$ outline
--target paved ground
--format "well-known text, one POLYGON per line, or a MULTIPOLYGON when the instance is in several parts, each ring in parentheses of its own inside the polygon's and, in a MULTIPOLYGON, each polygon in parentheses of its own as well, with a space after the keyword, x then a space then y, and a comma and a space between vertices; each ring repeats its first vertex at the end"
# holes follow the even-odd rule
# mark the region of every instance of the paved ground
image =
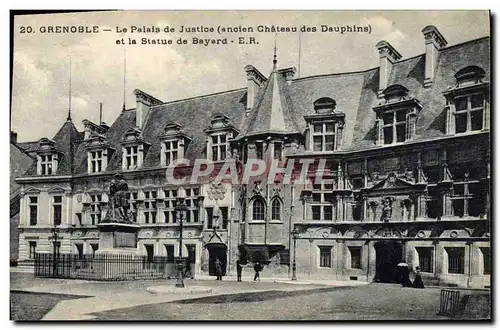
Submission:
MULTIPOLYGON (((266 279, 261 282, 245 281, 241 283, 230 281, 200 280, 185 280, 186 286, 206 286, 212 288, 212 294, 203 293, 187 295, 171 294, 151 294, 146 291, 147 287, 161 285, 174 286, 176 280, 160 280, 117 282, 99 282, 72 280, 38 279, 28 273, 11 273, 11 290, 23 290, 37 293, 33 295, 15 293, 12 297, 12 318, 16 320, 27 320, 22 312, 35 310, 31 318, 39 318, 43 315, 43 320, 83 320, 87 319, 100 320, 384 320, 447 319, 436 315, 439 305, 440 288, 427 288, 423 290, 410 288, 403 288, 398 285, 372 283, 367 285, 356 282, 331 282, 327 285, 281 281, 277 283, 271 279, 266 279)), ((462 290, 462 294, 471 293, 462 290)))
POLYGON ((403 288, 397 285, 377 284, 370 284, 365 286, 351 287, 324 288, 298 292, 271 292, 211 297, 164 303, 152 304, 91 314, 98 320, 445 320, 448 318, 435 315, 439 307, 440 290, 434 288, 421 290, 410 288, 403 288))
POLYGON ((16 291, 11 291, 10 295, 11 317, 12 320, 16 320, 31 321, 40 320, 51 310, 55 307, 57 303, 63 300, 75 299, 82 298, 82 296, 52 294, 36 293, 16 291))

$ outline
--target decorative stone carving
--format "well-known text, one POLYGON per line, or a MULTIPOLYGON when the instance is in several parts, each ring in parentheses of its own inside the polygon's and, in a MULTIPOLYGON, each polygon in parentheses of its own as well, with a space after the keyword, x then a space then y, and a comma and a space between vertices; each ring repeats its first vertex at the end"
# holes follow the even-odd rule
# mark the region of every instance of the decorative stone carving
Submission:
POLYGON ((259 180, 257 181, 255 181, 253 189, 253 194, 256 195, 262 195, 263 190, 264 190, 261 186, 261 181, 259 180))
POLYGON ((207 194, 210 200, 220 200, 224 199, 225 195, 226 191, 227 193, 227 188, 223 185, 221 183, 217 184, 212 183, 209 188, 207 194))
POLYGON ((382 212, 381 221, 385 222, 389 222, 392 217, 392 204, 394 200, 394 198, 392 197, 387 197, 382 200, 382 212))

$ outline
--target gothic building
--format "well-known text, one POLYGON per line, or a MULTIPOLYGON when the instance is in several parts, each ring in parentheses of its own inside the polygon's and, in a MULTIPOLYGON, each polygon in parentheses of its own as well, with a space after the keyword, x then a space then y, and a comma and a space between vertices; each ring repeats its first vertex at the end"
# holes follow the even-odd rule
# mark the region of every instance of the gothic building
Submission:
POLYGON ((50 252, 53 248, 48 237, 53 226, 60 227, 60 252, 90 254, 98 249, 98 224, 106 213, 108 185, 115 172, 122 172, 129 184, 131 206, 135 221, 140 224, 139 249, 147 256, 173 256, 178 254, 179 225, 174 214, 176 197, 185 196, 189 211, 184 226, 184 246, 192 261, 195 275, 212 273, 214 259, 219 256, 231 274, 238 258, 258 259, 267 264, 265 272, 286 274, 295 254, 298 277, 319 277, 333 279, 393 282, 396 265, 401 262, 420 267, 425 282, 436 284, 448 284, 483 288, 490 283, 490 40, 486 37, 450 46, 435 26, 427 26, 422 31, 423 54, 406 59, 386 41, 376 44, 381 65, 364 71, 295 78, 296 68, 277 69, 276 57, 268 78, 252 65, 245 66, 247 86, 240 89, 181 100, 165 102, 135 89, 137 105, 134 109, 124 109, 112 125, 84 121, 85 132, 79 132, 69 117, 54 138, 40 138, 34 163, 17 181, 21 186, 19 262, 28 262, 36 252, 50 252), (192 164, 176 167, 179 177, 190 177, 195 160, 206 159, 215 162, 215 173, 227 162, 234 162, 239 169, 252 158, 285 165, 287 160, 295 160, 295 171, 301 171, 301 163, 310 162, 306 182, 285 184, 278 178, 272 182, 255 178, 246 184, 227 182, 215 185, 207 175, 179 186, 166 181, 166 170, 176 159, 188 159, 192 164), (316 180, 322 158, 327 166, 320 170, 324 180, 316 180))

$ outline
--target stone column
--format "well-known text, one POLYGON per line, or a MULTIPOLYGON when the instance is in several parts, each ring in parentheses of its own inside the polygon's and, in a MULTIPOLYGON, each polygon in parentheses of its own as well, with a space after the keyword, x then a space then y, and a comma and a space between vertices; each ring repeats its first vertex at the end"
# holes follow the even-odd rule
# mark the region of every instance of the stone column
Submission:
POLYGON ((353 220, 352 211, 352 201, 350 197, 344 197, 343 200, 343 202, 345 206, 345 211, 343 219, 345 221, 351 221, 353 220))
POLYGON ((337 263, 336 264, 336 275, 337 279, 341 279, 342 280, 344 276, 345 260, 344 255, 345 257, 345 240, 339 239, 336 242, 337 263))

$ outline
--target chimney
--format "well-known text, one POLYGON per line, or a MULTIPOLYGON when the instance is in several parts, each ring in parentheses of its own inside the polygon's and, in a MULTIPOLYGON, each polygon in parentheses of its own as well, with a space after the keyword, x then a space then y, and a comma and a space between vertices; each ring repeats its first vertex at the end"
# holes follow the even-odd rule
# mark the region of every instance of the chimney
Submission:
POLYGON ((439 51, 447 45, 447 41, 446 40, 435 26, 431 25, 427 25, 422 31, 425 39, 425 72, 424 87, 429 87, 434 81, 439 51))
POLYGON ((162 101, 138 89, 133 91, 136 97, 136 127, 142 130, 144 125, 151 106, 158 105, 162 104, 162 101))
POLYGON ((392 70, 393 64, 398 61, 402 57, 400 53, 395 50, 387 41, 381 41, 376 44, 376 46, 379 51, 380 64, 379 73, 379 97, 381 96, 382 92, 388 85, 389 78, 392 70))
POLYGON ((290 86, 294 77, 297 72, 297 69, 294 67, 290 67, 288 68, 287 68, 279 70, 279 72, 285 76, 288 86, 289 84, 290 86))
POLYGON ((10 131, 10 143, 15 144, 17 143, 17 133, 13 131, 10 131))
POLYGON ((257 69, 253 65, 248 65, 244 68, 246 73, 247 79, 247 103, 246 107, 247 113, 253 109, 258 93, 260 87, 262 87, 266 80, 265 76, 257 69))

